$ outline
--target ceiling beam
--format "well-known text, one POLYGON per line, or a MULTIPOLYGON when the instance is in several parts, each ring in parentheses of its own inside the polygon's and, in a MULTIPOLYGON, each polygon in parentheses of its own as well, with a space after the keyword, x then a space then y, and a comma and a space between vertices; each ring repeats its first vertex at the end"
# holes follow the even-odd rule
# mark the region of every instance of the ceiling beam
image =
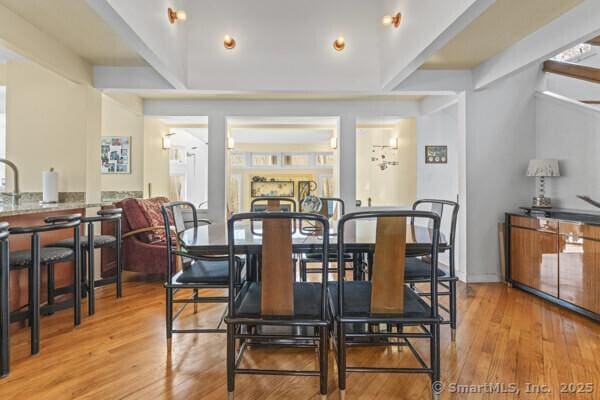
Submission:
POLYGON ((573 78, 595 83, 600 83, 600 69, 576 64, 551 60, 546 60, 543 65, 543 71, 570 77, 573 78))
POLYGON ((48 69, 76 83, 92 85, 92 66, 71 50, 21 17, 4 6, 0 4, 0 46, 8 49, 11 53, 15 53, 48 69))
POLYGON ((561 16, 500 53, 489 60, 482 63, 473 70, 473 74, 475 89, 482 89, 503 78, 518 72, 532 65, 541 63, 556 54, 582 42, 589 40, 600 35, 600 27, 597 23, 600 19, 600 0, 586 0, 561 16))
POLYGON ((167 81, 151 67, 122 67, 100 66, 93 67, 94 80, 94 86, 99 89, 110 90, 166 90, 173 89, 173 86, 167 81))
MULTIPOLYGON (((179 64, 184 57, 176 57, 171 54, 167 54, 168 50, 175 47, 177 43, 164 44, 170 39, 160 35, 154 35, 151 31, 160 29, 154 20, 143 20, 144 11, 143 5, 152 9, 152 5, 140 4, 137 12, 126 15, 125 11, 131 11, 131 7, 137 5, 131 0, 127 2, 114 2, 114 0, 86 0, 93 10, 109 24, 143 59, 175 89, 186 89, 184 66, 179 64), (139 17, 136 21, 130 21, 132 15, 139 17), (123 9, 118 11, 115 7, 120 5, 123 9), (162 39, 165 43, 159 43, 162 39)), ((165 10, 164 24, 168 24, 165 10)))
MULTIPOLYGON (((394 90, 406 79, 410 76, 436 52, 440 49, 478 17, 489 7, 493 4, 495 0, 473 0, 469 6, 453 21, 440 33, 436 36, 428 43, 416 54, 404 54, 398 53, 406 43, 399 39, 395 41, 396 45, 383 50, 396 54, 397 59, 407 61, 400 61, 397 65, 397 71, 392 71, 382 77, 383 90, 394 90)), ((413 32, 416 36, 425 37, 429 32, 413 32)), ((409 31, 402 31, 401 34, 408 38, 411 38, 409 31)), ((422 3, 427 7, 427 12, 431 12, 435 8, 429 8, 426 3, 422 3)), ((432 29, 440 25, 437 23, 432 25, 432 29)), ((419 27, 426 26, 426 24, 420 22, 419 27)), ((394 34, 394 31, 390 31, 386 34, 394 34)))

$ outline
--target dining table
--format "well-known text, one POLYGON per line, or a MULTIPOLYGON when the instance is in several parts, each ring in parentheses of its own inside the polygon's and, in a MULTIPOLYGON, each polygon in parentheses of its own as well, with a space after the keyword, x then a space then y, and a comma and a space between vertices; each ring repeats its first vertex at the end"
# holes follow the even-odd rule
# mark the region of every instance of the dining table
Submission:
MULTIPOLYGON (((200 256, 223 255, 228 254, 228 234, 226 221, 189 228, 179 233, 180 244, 190 256, 200 256)), ((351 253, 372 253, 375 245, 376 227, 376 220, 349 220, 344 225, 344 251, 351 253)), ((248 221, 240 221, 234 225, 235 252, 242 254, 251 254, 259 252, 262 245, 260 223, 253 224, 248 221)), ((406 234, 406 253, 407 257, 430 254, 433 230, 429 227, 411 223, 407 223, 406 234)), ((322 233, 306 227, 297 226, 292 231, 292 245, 294 253, 312 253, 322 251, 322 233)), ((335 220, 330 222, 329 235, 329 253, 334 254, 337 250, 338 224, 335 220)), ((445 236, 440 233, 438 251, 443 252, 447 250, 448 246, 445 236)))

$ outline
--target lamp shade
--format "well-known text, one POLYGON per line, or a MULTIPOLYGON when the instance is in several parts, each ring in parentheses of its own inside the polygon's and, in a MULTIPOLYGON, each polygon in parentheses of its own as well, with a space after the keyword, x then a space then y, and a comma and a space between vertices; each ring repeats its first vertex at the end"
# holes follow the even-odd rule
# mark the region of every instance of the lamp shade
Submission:
POLYGON ((527 172, 527 176, 540 177, 545 177, 560 176, 560 173, 558 160, 554 159, 534 159, 529 161, 527 172))

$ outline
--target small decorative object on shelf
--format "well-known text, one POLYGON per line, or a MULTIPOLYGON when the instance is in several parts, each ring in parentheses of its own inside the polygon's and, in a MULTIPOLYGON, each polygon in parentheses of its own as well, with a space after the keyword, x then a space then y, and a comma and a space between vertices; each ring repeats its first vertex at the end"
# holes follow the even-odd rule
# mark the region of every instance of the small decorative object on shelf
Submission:
POLYGON ((533 198, 532 207, 543 208, 552 208, 551 198, 544 196, 545 188, 545 183, 544 181, 545 177, 555 177, 560 176, 560 173, 558 160, 554 159, 534 159, 529 162, 526 176, 539 177, 539 195, 533 198))

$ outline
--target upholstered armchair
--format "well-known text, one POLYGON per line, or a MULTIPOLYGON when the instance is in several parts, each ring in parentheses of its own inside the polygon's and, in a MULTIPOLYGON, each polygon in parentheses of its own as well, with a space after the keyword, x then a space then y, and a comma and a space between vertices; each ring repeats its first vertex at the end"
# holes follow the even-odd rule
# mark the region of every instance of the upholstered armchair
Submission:
MULTIPOLYGON (((114 206, 122 209, 123 266, 124 270, 150 274, 166 274, 166 248, 165 233, 160 208, 163 203, 170 202, 165 196, 148 199, 139 199, 129 198, 116 202, 114 206)), ((102 276, 111 276, 112 263, 103 261, 103 267, 102 276)))

